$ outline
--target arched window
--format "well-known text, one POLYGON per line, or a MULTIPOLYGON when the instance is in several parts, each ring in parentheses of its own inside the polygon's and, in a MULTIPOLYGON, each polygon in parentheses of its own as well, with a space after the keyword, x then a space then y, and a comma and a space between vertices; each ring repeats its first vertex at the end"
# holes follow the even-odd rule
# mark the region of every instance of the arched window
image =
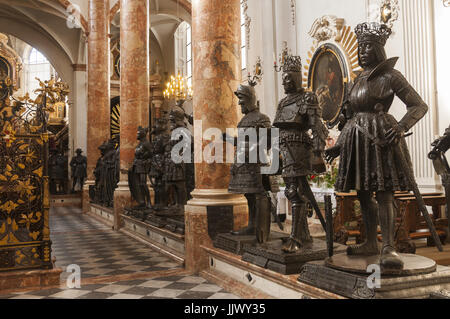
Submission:
POLYGON ((30 53, 29 58, 29 64, 49 64, 49 63, 45 56, 40 52, 34 48, 33 48, 30 53))
POLYGON ((56 77, 56 73, 54 69, 50 63, 44 55, 36 49, 32 48, 28 57, 29 58, 24 60, 28 62, 25 66, 26 77, 25 92, 28 92, 33 99, 35 96, 34 90, 39 88, 39 82, 35 79, 38 78, 43 81, 48 80, 53 76, 56 77))
POLYGON ((182 22, 177 29, 174 36, 175 38, 175 73, 181 72, 180 73, 187 78, 188 85, 192 86, 193 59, 192 54, 192 35, 191 26, 186 22, 182 22))

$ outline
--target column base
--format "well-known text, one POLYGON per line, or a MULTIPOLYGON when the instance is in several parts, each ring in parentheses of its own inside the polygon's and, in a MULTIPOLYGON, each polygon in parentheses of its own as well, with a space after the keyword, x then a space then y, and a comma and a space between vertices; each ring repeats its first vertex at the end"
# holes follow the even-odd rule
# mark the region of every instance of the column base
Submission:
POLYGON ((213 237, 217 236, 216 228, 219 224, 224 224, 229 223, 231 230, 238 230, 246 226, 248 222, 248 204, 246 198, 242 195, 228 193, 227 189, 196 189, 190 194, 194 197, 189 201, 185 207, 185 266, 186 270, 196 273, 208 268, 208 256, 205 250, 199 246, 213 247, 213 237), (216 220, 208 220, 208 215, 211 216, 224 213, 225 217, 227 211, 232 213, 231 220, 227 221, 220 218, 216 220))
POLYGON ((50 286, 58 286, 60 283, 60 274, 62 273, 62 269, 58 268, 55 268, 50 270, 25 270, 5 272, 0 273, 0 292, 3 293, 11 292, 21 290, 25 290, 43 289, 50 286))
POLYGON ((91 185, 95 185, 95 181, 91 181, 87 180, 83 186, 82 195, 82 213, 88 213, 90 210, 90 205, 89 186, 91 185))
POLYGON ((121 215, 124 211, 124 208, 132 205, 132 199, 131 192, 128 185, 128 182, 124 181, 120 181, 117 187, 114 192, 114 209, 113 207, 114 215, 114 224, 113 226, 114 230, 118 230, 124 225, 121 219, 121 215))

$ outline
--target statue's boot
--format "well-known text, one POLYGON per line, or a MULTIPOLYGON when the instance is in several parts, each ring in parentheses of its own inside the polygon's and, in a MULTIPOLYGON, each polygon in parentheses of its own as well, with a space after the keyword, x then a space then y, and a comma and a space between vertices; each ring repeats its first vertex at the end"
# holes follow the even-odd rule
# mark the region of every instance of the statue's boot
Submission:
POLYGON ((379 204, 379 216, 381 229, 382 233, 383 247, 381 253, 380 261, 380 265, 382 269, 393 269, 397 270, 402 269, 404 265, 403 262, 398 254, 395 249, 394 239, 395 225, 395 213, 393 203, 393 194, 390 192, 381 192, 377 194, 377 200, 379 204))
POLYGON ((377 241, 377 223, 378 205, 370 195, 369 193, 365 195, 361 195, 360 198, 362 217, 365 228, 366 233, 366 237, 365 241, 361 244, 347 246, 347 255, 360 255, 365 256, 378 255, 379 251, 377 241))
POLYGON ((233 231, 229 232, 233 235, 238 236, 256 235, 256 222, 255 224, 256 216, 256 209, 257 211, 256 204, 257 206, 255 195, 253 194, 244 194, 247 199, 249 212, 248 223, 247 227, 241 229, 237 231, 233 231))
POLYGON ((286 253, 296 253, 304 247, 308 247, 312 245, 312 239, 310 235, 308 226, 307 221, 307 211, 305 203, 300 203, 298 204, 294 203, 292 207, 292 225, 291 236, 283 246, 282 251, 286 253))
POLYGON ((255 198, 256 202, 255 209, 256 207, 255 220, 255 228, 256 238, 259 243, 264 243, 268 241, 270 236, 271 220, 271 208, 270 197, 266 196, 266 194, 256 194, 255 198))

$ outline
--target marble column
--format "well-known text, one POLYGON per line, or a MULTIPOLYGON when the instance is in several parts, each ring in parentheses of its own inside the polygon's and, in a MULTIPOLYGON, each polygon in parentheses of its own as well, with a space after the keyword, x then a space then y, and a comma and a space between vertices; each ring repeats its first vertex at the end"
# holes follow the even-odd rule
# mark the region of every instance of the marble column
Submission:
POLYGON ((93 175, 97 160, 101 156, 98 148, 102 143, 110 138, 110 49, 109 26, 109 0, 89 0, 89 24, 88 47, 88 99, 87 122, 87 144, 86 155, 88 159, 87 168, 88 177, 83 190, 83 212, 89 211, 89 185, 93 185, 95 179, 93 175))
POLYGON ((120 18, 121 26, 120 34, 121 50, 121 82, 120 99, 121 103, 120 136, 120 180, 117 188, 114 194, 114 213, 115 217, 114 228, 119 229, 121 225, 121 216, 124 207, 131 204, 131 194, 128 185, 128 177, 127 172, 131 167, 134 157, 135 149, 138 143, 137 138, 137 130, 139 126, 147 127, 149 120, 149 0, 121 0, 120 18))
MULTIPOLYGON (((238 120, 238 106, 237 99, 233 93, 237 88, 241 80, 240 27, 240 0, 234 0, 199 0, 193 1, 192 16, 194 70, 193 77, 194 99, 194 119, 202 122, 201 127, 197 124, 194 128, 202 133, 211 128, 217 128, 225 132, 226 128, 236 128, 238 120)), ((185 208, 186 229, 185 234, 186 254, 185 261, 186 269, 197 273, 208 266, 208 258, 201 246, 212 246, 212 240, 207 229, 215 227, 212 214, 218 206, 231 206, 233 210, 234 230, 246 225, 247 219, 247 203, 244 196, 229 194, 227 190, 229 182, 230 168, 229 164, 216 163, 210 164, 204 162, 195 164, 196 188, 192 193, 193 199, 189 201, 185 208), (210 219, 208 224, 208 214, 210 219)), ((201 145, 196 146, 195 153, 201 152, 210 141, 203 141, 201 145)), ((216 223, 222 222, 216 219, 216 223)))

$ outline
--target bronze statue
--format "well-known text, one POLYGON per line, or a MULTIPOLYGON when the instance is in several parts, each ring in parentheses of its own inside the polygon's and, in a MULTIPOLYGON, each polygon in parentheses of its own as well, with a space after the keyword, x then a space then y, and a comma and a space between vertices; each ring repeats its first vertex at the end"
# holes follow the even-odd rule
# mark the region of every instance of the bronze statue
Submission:
POLYGON ((101 151, 101 156, 98 160, 94 171, 95 181, 95 185, 90 185, 89 194, 92 202, 107 207, 113 207, 113 199, 114 191, 118 184, 119 178, 120 156, 119 158, 120 150, 116 149, 117 141, 113 139, 106 141, 97 148, 101 151))
POLYGON ((151 146, 153 155, 150 159, 150 169, 149 176, 151 184, 154 190, 155 195, 154 200, 154 209, 160 209, 167 206, 167 197, 165 191, 165 182, 163 177, 165 168, 164 162, 165 150, 165 146, 170 142, 170 136, 166 132, 166 125, 165 120, 161 119, 157 119, 150 134, 153 138, 152 139, 151 146))
POLYGON ((394 248, 394 226, 395 222, 394 191, 406 191, 415 190, 411 159, 405 140, 405 134, 427 113, 428 107, 400 72, 393 68, 399 58, 387 59, 384 47, 392 31, 387 26, 376 23, 361 23, 355 29, 357 37, 359 63, 363 70, 357 77, 344 105, 341 125, 342 131, 335 146, 325 151, 329 162, 340 156, 339 171, 335 188, 339 192, 357 191, 366 232, 366 239, 362 244, 347 247, 347 255, 376 255, 380 253, 377 243, 377 211, 381 228, 383 242, 380 259, 381 269, 403 269, 403 262, 394 248), (407 107, 407 114, 398 122, 388 112, 396 95, 407 107), (375 191, 376 203, 372 195, 375 191))
POLYGON ((86 168, 87 170, 87 159, 85 156, 81 155, 82 151, 79 147, 76 151, 77 155, 72 158, 70 164, 72 175, 73 184, 72 187, 72 192, 75 192, 76 185, 79 185, 78 190, 82 191, 84 183, 84 182, 87 175, 86 168))
POLYGON ((433 148, 428 157, 433 161, 433 165, 437 174, 441 177, 442 183, 445 191, 446 199, 446 214, 448 222, 448 229, 450 234, 450 167, 447 160, 445 154, 450 148, 450 127, 446 129, 446 130, 444 135, 432 143, 433 148))
POLYGON ((57 150, 52 150, 51 154, 49 158, 49 167, 50 189, 51 194, 66 194, 67 170, 67 160, 65 156, 61 152, 57 150))
POLYGON ((283 72, 282 76, 284 89, 287 96, 279 102, 273 126, 280 129, 280 145, 282 176, 286 185, 285 195, 292 204, 292 229, 290 237, 283 247, 283 251, 287 253, 296 253, 303 247, 310 247, 312 243, 307 221, 307 202, 311 200, 309 195, 310 191, 307 176, 316 173, 324 173, 325 165, 322 157, 328 132, 322 121, 322 116, 316 95, 312 92, 305 91, 302 87, 302 66, 300 57, 287 54, 282 68, 283 72), (307 131, 312 131, 312 136, 307 131))
MULTIPOLYGON (((171 139, 165 148, 165 165, 164 178, 166 189, 166 194, 171 194, 173 198, 171 204, 183 208, 187 201, 186 172, 185 163, 175 163, 172 159, 172 147, 179 142, 171 139)), ((178 128, 185 128, 186 124, 184 121, 185 115, 184 111, 178 110, 172 110, 169 115, 170 131, 172 132, 178 128)), ((178 154, 181 156, 184 154, 178 154)))
POLYGON ((132 197, 138 203, 136 209, 145 209, 151 207, 150 193, 147 184, 147 175, 149 171, 150 158, 152 155, 151 145, 147 138, 148 128, 144 128, 139 125, 137 136, 139 143, 135 150, 135 158, 131 169, 128 173, 128 180, 132 197))
POLYGON ((268 129, 266 133, 270 133, 271 123, 269 117, 259 111, 257 104, 254 86, 256 82, 249 81, 250 86, 240 85, 234 94, 238 97, 242 112, 244 116, 238 124, 239 134, 245 134, 246 129, 256 130, 257 137, 257 141, 243 141, 242 145, 236 145, 239 143, 237 138, 231 138, 225 135, 228 140, 232 140, 235 145, 241 149, 236 154, 234 163, 231 167, 231 176, 228 191, 231 193, 244 194, 248 202, 249 215, 247 227, 230 233, 237 236, 248 235, 256 235, 258 243, 264 243, 269 239, 271 218, 271 209, 263 183, 263 177, 261 173, 261 167, 265 161, 257 158, 255 163, 250 162, 249 157, 249 152, 256 152, 259 158, 259 129, 268 129), (239 162, 238 157, 239 152, 245 152, 245 161, 239 162), (256 146, 251 144, 257 142, 256 146))

